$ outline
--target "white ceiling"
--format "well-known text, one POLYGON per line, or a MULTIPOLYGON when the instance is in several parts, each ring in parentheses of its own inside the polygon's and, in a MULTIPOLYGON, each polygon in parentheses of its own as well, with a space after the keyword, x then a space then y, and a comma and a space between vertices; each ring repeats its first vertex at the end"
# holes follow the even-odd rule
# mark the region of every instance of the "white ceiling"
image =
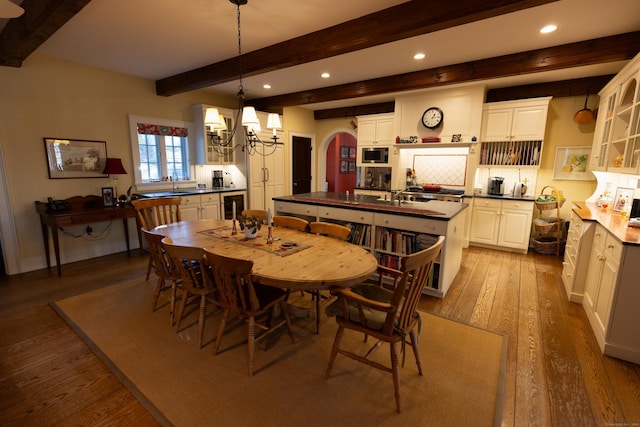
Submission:
MULTIPOLYGON (((265 97, 420 70, 640 30, 640 0, 562 0, 557 2, 344 55, 243 79, 247 99, 265 97), (542 25, 556 23, 558 31, 542 36, 538 31, 542 25), (411 57, 418 51, 426 52, 427 58, 418 63, 411 57), (320 72, 331 72, 331 79, 320 79, 320 72), (272 90, 262 89, 264 83, 271 84, 272 90)), ((38 49, 38 53, 104 69, 156 80, 233 57, 237 54, 236 6, 225 0, 93 0, 38 49)), ((249 0, 248 4, 241 7, 242 35, 242 51, 248 52, 399 4, 404 0, 303 0, 249 0)), ((546 75, 536 74, 487 82, 490 88, 615 73, 623 66, 623 62, 550 73, 546 75)), ((309 106, 317 109, 390 100, 392 95, 309 106)), ((208 88, 218 93, 232 95, 237 92, 238 82, 234 81, 208 88)))

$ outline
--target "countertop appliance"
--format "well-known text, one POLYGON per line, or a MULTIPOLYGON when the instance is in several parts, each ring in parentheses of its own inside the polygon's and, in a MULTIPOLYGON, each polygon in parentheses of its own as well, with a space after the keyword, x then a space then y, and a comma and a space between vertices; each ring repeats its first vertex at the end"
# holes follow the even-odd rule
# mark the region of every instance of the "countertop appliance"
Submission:
POLYGON ((362 147, 361 150, 361 159, 362 163, 367 163, 381 165, 389 165, 389 147, 362 147))
POLYGON ((212 187, 215 188, 224 188, 223 171, 221 170, 215 170, 213 171, 212 172, 212 187))
POLYGON ((491 195, 500 195, 504 194, 504 183, 505 179, 502 177, 490 177, 488 180, 488 184, 487 193, 491 195))
POLYGON ((413 186, 408 188, 398 197, 402 200, 417 202, 427 202, 431 200, 449 201, 456 202, 463 202, 464 190, 441 187, 438 191, 425 191, 421 186, 413 186))

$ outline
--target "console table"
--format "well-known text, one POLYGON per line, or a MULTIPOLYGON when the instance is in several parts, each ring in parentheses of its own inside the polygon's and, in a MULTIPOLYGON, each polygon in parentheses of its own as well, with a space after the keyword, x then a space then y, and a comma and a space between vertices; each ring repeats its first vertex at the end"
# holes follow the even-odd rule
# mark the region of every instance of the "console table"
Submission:
MULTIPOLYGON (((120 207, 105 207, 101 196, 77 196, 66 199, 70 209, 58 210, 50 210, 48 203, 36 201, 35 205, 40 219, 48 269, 51 267, 48 229, 50 228, 53 241, 57 270, 59 277, 61 274, 60 252, 58 231, 59 227, 80 225, 122 219, 127 247, 127 251, 130 251, 129 234, 127 220, 131 218, 136 219, 136 211, 132 206, 120 207)), ((142 237, 138 226, 137 229, 141 252, 143 250, 142 237)))

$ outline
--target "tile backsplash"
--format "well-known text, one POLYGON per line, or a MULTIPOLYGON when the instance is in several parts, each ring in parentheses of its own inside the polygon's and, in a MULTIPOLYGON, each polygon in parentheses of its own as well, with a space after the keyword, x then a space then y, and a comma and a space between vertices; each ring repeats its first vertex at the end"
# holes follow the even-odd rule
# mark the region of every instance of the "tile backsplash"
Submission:
POLYGON ((399 162, 400 170, 412 169, 415 170, 418 184, 424 183, 437 184, 449 187, 464 187, 467 182, 467 164, 469 160, 468 151, 468 147, 448 147, 446 148, 431 148, 427 149, 421 148, 409 148, 401 149, 399 155, 399 162))

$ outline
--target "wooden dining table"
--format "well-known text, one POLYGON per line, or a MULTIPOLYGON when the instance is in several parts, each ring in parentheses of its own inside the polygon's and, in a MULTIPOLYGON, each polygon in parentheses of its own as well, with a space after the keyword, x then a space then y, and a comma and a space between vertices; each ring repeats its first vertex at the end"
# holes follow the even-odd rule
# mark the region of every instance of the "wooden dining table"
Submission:
POLYGON ((255 239, 246 239, 243 232, 238 227, 236 236, 231 234, 232 220, 198 220, 196 221, 182 221, 154 228, 154 232, 167 236, 177 245, 203 247, 217 254, 254 261, 253 276, 258 283, 288 289, 313 290, 325 290, 335 287, 351 287, 365 281, 377 268, 377 261, 371 253, 360 246, 333 238, 280 227, 271 227, 273 243, 267 244, 268 227, 263 226, 255 239))

